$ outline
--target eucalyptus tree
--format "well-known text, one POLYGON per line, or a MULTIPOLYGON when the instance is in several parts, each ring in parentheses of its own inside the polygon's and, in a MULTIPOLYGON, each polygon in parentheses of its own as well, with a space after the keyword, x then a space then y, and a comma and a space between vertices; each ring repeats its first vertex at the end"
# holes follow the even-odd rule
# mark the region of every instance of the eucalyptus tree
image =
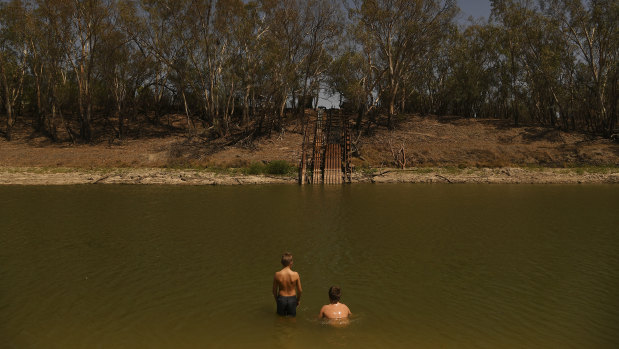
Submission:
POLYGON ((114 5, 113 1, 93 0, 57 0, 52 4, 59 8, 61 23, 64 28, 61 39, 66 55, 66 59, 74 74, 78 89, 78 109, 80 124, 80 137, 88 142, 93 140, 93 107, 94 100, 93 91, 95 76, 96 64, 105 35, 109 28, 108 20, 114 5))
MULTIPOLYGON (((304 16, 307 22, 306 33, 303 48, 304 56, 300 74, 303 80, 302 84, 301 99, 299 102, 299 110, 303 110, 308 103, 308 99, 310 92, 319 90, 320 86, 331 63, 333 54, 336 50, 339 42, 341 42, 341 36, 343 32, 343 16, 342 9, 337 2, 326 0, 315 0, 306 2, 305 12, 304 16)), ((314 93, 314 97, 318 99, 318 93, 314 93)))
POLYGON ((549 19, 541 14, 533 1, 527 0, 493 0, 492 5, 492 15, 499 26, 498 38, 499 66, 508 78, 508 82, 503 82, 502 87, 508 87, 509 114, 514 120, 516 126, 521 119, 527 118, 532 121, 554 125, 556 118, 556 111, 558 103, 556 82, 560 73, 560 61, 562 54, 568 61, 571 57, 568 52, 564 52, 556 36, 558 30, 549 19))
POLYGON ((5 3, 0 3, 0 82, 2 89, 3 102, 6 114, 6 124, 5 135, 6 139, 10 141, 12 137, 12 129, 15 123, 16 111, 16 103, 22 96, 23 88, 27 70, 27 62, 30 52, 27 42, 26 35, 26 19, 28 15, 27 11, 22 1, 15 0, 5 3))
POLYGON ((519 125, 521 113, 521 100, 526 91, 524 87, 522 61, 519 59, 523 49, 523 43, 520 39, 521 23, 526 20, 527 12, 527 8, 531 6, 532 0, 491 0, 492 10, 491 17, 500 24, 502 30, 498 32, 499 36, 499 42, 498 49, 502 58, 499 62, 500 66, 501 85, 499 88, 507 93, 501 95, 500 101, 509 107, 509 114, 513 119, 515 127, 519 125))
MULTIPOLYGON (((544 9, 548 16, 557 20, 563 35, 563 39, 566 43, 575 47, 576 60, 582 63, 586 69, 587 77, 583 82, 592 98, 586 98, 592 102, 594 113, 591 122, 591 130, 610 135, 617 122, 617 60, 619 56, 619 2, 610 0, 593 0, 585 3, 581 0, 552 0, 546 4, 542 3, 544 9)), ((588 108, 582 108, 583 112, 588 108)), ((581 99, 586 96, 579 96, 581 99)))
POLYGON ((241 123, 246 130, 249 125, 250 103, 255 115, 255 94, 262 77, 260 76, 264 70, 259 69, 268 48, 266 39, 273 24, 266 19, 265 9, 269 4, 263 1, 252 1, 246 2, 239 0, 233 1, 218 1, 215 7, 216 11, 214 19, 214 32, 217 39, 217 45, 221 48, 218 53, 218 65, 215 70, 218 75, 219 86, 217 91, 221 96, 219 101, 223 125, 223 135, 228 135, 231 125, 233 115, 237 107, 237 102, 242 104, 242 114, 241 123))
POLYGON ((303 64, 305 57, 305 53, 303 49, 310 18, 306 17, 307 11, 302 10, 308 6, 305 1, 297 0, 275 0, 271 1, 263 1, 263 10, 265 18, 269 26, 269 30, 266 34, 265 40, 268 48, 265 53, 263 60, 265 77, 272 83, 264 86, 263 92, 268 106, 274 109, 277 115, 279 128, 283 121, 285 107, 290 96, 294 104, 299 87, 300 75, 300 68, 303 64))
POLYGON ((45 89, 46 85, 45 77, 47 70, 46 59, 52 54, 50 48, 50 43, 46 36, 47 24, 40 11, 35 11, 35 9, 30 9, 25 17, 26 23, 24 30, 29 34, 24 37, 26 46, 28 46, 30 53, 28 61, 28 69, 34 84, 34 98, 36 101, 36 128, 41 132, 48 135, 52 140, 56 138, 55 126, 52 119, 48 115, 46 111, 47 107, 45 99, 46 93, 45 89))
POLYGON ((541 12, 531 9, 525 9, 526 13, 524 20, 521 22, 519 31, 522 44, 521 60, 528 89, 528 104, 529 114, 535 122, 548 125, 555 126, 559 115, 563 120, 567 116, 565 106, 561 91, 563 83, 561 78, 569 73, 569 69, 574 63, 573 53, 569 46, 564 44, 561 39, 561 33, 555 19, 544 16, 541 12))
POLYGON ((378 45, 373 36, 364 29, 364 25, 359 19, 358 15, 359 3, 351 3, 346 8, 349 20, 347 24, 345 36, 349 41, 331 65, 329 78, 331 89, 342 97, 343 108, 351 108, 357 111, 356 129, 360 131, 364 117, 369 113, 378 115, 382 94, 380 93, 385 71, 380 64, 380 56, 378 45))
POLYGON ((338 95, 340 99, 339 107, 350 109, 357 111, 356 127, 360 127, 364 116, 370 104, 368 100, 372 95, 371 79, 372 75, 371 67, 368 69, 366 60, 362 53, 347 48, 346 50, 336 57, 330 66, 328 74, 328 85, 332 95, 338 95))
POLYGON ((412 95, 417 95, 419 105, 416 108, 425 114, 445 114, 449 101, 446 95, 449 78, 453 73, 452 61, 449 59, 454 55, 453 50, 458 41, 459 31, 456 25, 448 23, 435 34, 435 39, 429 42, 424 51, 420 53, 416 59, 410 62, 409 68, 404 75, 404 83, 399 97, 400 101, 400 110, 404 112, 406 107, 406 102, 412 95))
MULTIPOLYGON (((227 3, 211 0, 193 1, 186 7, 187 11, 183 12, 181 24, 186 28, 186 35, 179 27, 177 40, 181 41, 185 48, 191 72, 195 75, 194 78, 189 77, 187 82, 193 85, 193 90, 199 93, 204 115, 220 134, 225 134, 228 130, 222 131, 222 120, 220 120, 220 100, 224 91, 222 89, 222 74, 223 66, 229 45, 229 38, 225 35, 218 35, 226 32, 225 26, 216 25, 215 21, 219 15, 218 10, 227 3)), ((227 2, 231 6, 236 6, 236 1, 227 2)))
POLYGON ((126 134, 126 119, 131 109, 131 115, 136 116, 137 110, 137 95, 139 90, 144 88, 147 82, 152 79, 154 69, 157 65, 137 44, 126 29, 131 23, 125 22, 128 17, 135 15, 135 8, 129 3, 118 1, 108 17, 109 28, 106 32, 102 44, 100 57, 97 62, 98 75, 103 87, 103 94, 99 98, 99 102, 104 105, 114 106, 113 110, 106 110, 106 114, 115 115, 117 119, 116 136, 122 140, 126 134))
POLYGON ((446 91, 441 95, 442 102, 446 104, 446 108, 450 113, 467 117, 481 117, 490 116, 495 117, 494 113, 488 110, 491 104, 495 103, 496 98, 493 94, 492 87, 496 86, 497 81, 495 69, 497 62, 496 38, 497 27, 488 24, 476 23, 470 23, 461 31, 454 31, 449 41, 444 43, 448 51, 448 65, 451 72, 444 83, 446 91))
MULTIPOLYGON (((168 89, 181 99, 182 108, 186 117, 188 131, 192 132, 194 128, 188 100, 188 96, 191 76, 187 38, 189 34, 185 21, 194 9, 190 0, 133 0, 122 18, 128 35, 136 44, 145 57, 152 58, 155 65, 152 81, 146 83, 151 89, 157 106, 159 106, 168 89)), ((159 122, 160 115, 157 111, 154 122, 159 122)))
POLYGON ((264 56, 264 52, 267 48, 265 38, 270 28, 270 24, 264 20, 262 7, 262 3, 257 1, 250 1, 243 4, 243 10, 235 12, 235 20, 230 30, 233 37, 234 46, 231 52, 229 64, 235 69, 238 79, 239 89, 242 95, 242 125, 247 132, 251 118, 255 118, 256 96, 256 92, 262 80, 262 76, 260 67, 264 56))
POLYGON ((378 60, 376 64, 383 73, 384 85, 380 92, 388 106, 388 124, 392 128, 392 118, 396 113, 396 101, 407 79, 407 74, 411 71, 411 67, 427 53, 433 43, 437 42, 442 35, 442 30, 447 27, 457 13, 457 8, 454 0, 355 0, 355 6, 352 16, 360 23, 359 30, 370 40, 377 51, 378 60))
POLYGON ((34 0, 32 6, 31 21, 29 21, 29 44, 32 53, 30 67, 31 73, 34 77, 37 109, 39 121, 39 130, 48 135, 51 139, 56 141, 60 139, 57 133, 57 126, 58 120, 73 143, 77 135, 72 129, 70 123, 64 116, 67 111, 73 114, 75 84, 71 72, 72 68, 67 59, 67 47, 66 43, 68 39, 67 17, 71 13, 59 0, 34 0))
POLYGON ((234 112, 236 105, 236 95, 239 88, 240 75, 238 69, 238 63, 235 53, 238 52, 239 46, 238 38, 234 32, 234 28, 240 25, 244 19, 245 9, 244 3, 240 0, 232 0, 228 1, 218 1, 215 5, 214 28, 215 46, 214 55, 215 66, 211 69, 216 77, 217 81, 217 88, 211 90, 211 96, 217 96, 214 102, 216 112, 214 117, 220 116, 223 131, 220 133, 224 136, 229 135, 231 124, 231 117, 234 112))

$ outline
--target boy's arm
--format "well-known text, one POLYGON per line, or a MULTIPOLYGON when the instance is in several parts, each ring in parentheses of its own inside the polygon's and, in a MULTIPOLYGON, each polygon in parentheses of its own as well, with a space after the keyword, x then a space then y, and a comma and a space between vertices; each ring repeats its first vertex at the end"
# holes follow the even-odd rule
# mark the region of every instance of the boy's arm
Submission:
POLYGON ((296 285, 296 289, 297 305, 299 305, 302 293, 303 292, 301 284, 300 277, 297 277, 296 285))
POLYGON ((278 284, 277 279, 274 275, 273 284, 272 292, 275 299, 277 302, 278 294, 278 284))

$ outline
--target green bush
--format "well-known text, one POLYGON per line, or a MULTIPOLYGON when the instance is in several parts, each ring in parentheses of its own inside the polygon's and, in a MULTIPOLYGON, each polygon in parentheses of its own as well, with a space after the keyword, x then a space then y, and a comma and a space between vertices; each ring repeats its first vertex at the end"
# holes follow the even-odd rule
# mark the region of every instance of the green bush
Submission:
POLYGON ((289 173, 292 172, 293 168, 287 161, 281 160, 277 160, 271 162, 266 165, 265 171, 267 174, 276 175, 284 175, 289 173))
POLYGON ((261 174, 265 172, 265 165, 259 162, 254 162, 247 168, 246 169, 246 174, 253 175, 257 175, 261 174))

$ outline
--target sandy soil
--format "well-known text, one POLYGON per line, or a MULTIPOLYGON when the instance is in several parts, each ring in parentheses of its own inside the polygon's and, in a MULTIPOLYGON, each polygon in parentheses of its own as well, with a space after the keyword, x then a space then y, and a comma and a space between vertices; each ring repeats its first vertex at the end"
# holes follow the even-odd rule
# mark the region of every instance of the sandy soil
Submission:
MULTIPOLYGON (((619 164, 619 144, 610 140, 579 133, 570 133, 542 127, 513 127, 505 120, 483 120, 448 117, 429 117, 409 116, 392 131, 382 127, 366 129, 354 140, 355 182, 548 183, 616 183, 619 164), (380 170, 396 167, 393 154, 401 148, 405 150, 408 170, 380 170), (590 167, 597 167, 594 171, 585 170, 590 167)), ((102 136, 93 144, 54 143, 24 126, 16 139, 10 143, 0 138, 0 184, 150 183, 155 184, 239 184, 262 183, 295 183, 295 178, 283 177, 245 176, 233 171, 214 171, 213 169, 246 167, 252 163, 285 160, 295 165, 300 161, 302 136, 296 123, 292 122, 284 131, 257 139, 252 142, 239 138, 211 140, 203 136, 187 136, 185 132, 152 132, 146 136, 120 141, 102 136)))
POLYGON ((512 127, 510 122, 503 120, 484 120, 449 117, 413 117, 400 125, 397 131, 390 132, 380 128, 374 136, 361 140, 362 149, 366 152, 365 157, 369 163, 386 165, 393 161, 391 149, 398 150, 403 144, 408 156, 410 166, 442 166, 490 167, 529 166, 558 167, 619 165, 619 144, 610 140, 578 133, 569 133, 554 129, 539 127, 512 127))
MULTIPOLYGON (((66 185, 89 184, 150 184, 173 185, 237 185, 260 184, 290 184, 297 183, 297 178, 289 176, 274 176, 246 175, 230 172, 218 173, 205 170, 190 170, 147 168, 125 168, 94 170, 67 168, 46 169, 36 168, 16 168, 0 167, 0 185, 66 185)), ((405 170, 388 169, 369 172, 356 172, 352 179, 352 183, 451 183, 520 184, 526 183, 531 184, 608 184, 619 183, 619 170, 608 169, 603 171, 583 172, 573 169, 479 168, 456 169, 434 168, 416 168, 405 170)))
POLYGON ((219 173, 201 170, 183 170, 152 168, 113 168, 94 170, 67 168, 46 169, 38 168, 14 168, 0 167, 0 185, 66 185, 89 184, 144 184, 177 185, 231 185, 296 183, 296 179, 291 177, 241 175, 229 173, 219 173))

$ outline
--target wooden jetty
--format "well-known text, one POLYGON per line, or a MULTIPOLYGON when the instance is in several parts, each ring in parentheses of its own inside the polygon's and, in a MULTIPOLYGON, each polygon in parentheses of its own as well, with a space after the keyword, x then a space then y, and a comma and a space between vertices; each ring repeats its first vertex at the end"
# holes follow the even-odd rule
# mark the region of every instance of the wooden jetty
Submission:
POLYGON ((309 120, 305 126, 302 148, 302 152, 299 176, 299 183, 304 184, 308 183, 315 184, 334 184, 351 183, 351 177, 350 154, 351 148, 350 125, 348 117, 343 114, 338 110, 330 110, 318 109, 315 120, 309 120), (308 159, 308 150, 311 146, 312 152, 311 159, 308 159), (314 138, 310 146, 310 134, 313 131, 314 138))

